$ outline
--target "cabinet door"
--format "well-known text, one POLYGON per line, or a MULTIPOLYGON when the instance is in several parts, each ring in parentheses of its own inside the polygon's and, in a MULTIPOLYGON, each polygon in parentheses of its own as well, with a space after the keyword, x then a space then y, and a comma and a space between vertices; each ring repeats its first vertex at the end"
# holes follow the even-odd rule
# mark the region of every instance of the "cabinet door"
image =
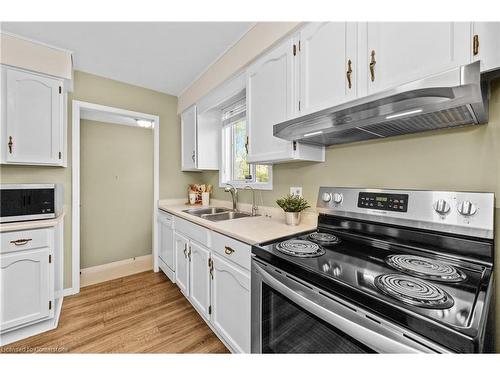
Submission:
POLYGON ((364 56, 360 57, 360 63, 366 64, 367 82, 367 90, 369 94, 390 88, 462 65, 470 62, 470 23, 442 22, 408 22, 404 23, 390 22, 367 23, 367 48, 364 56), (372 61, 372 51, 374 64, 372 77, 369 65, 372 61))
POLYGON ((62 165, 63 137, 63 104, 62 81, 12 69, 5 69, 6 79, 6 109, 4 137, 5 163, 33 164, 62 165))
POLYGON ((212 312, 211 319, 215 328, 231 346, 236 351, 242 353, 250 353, 250 276, 248 271, 243 271, 237 266, 213 254, 212 256, 213 266, 212 295, 212 312))
POLYGON ((210 280, 208 260, 210 256, 210 252, 202 246, 193 242, 190 242, 188 253, 189 263, 189 287, 190 291, 189 293, 191 302, 206 319, 209 319, 210 291, 210 280))
POLYGON ((356 67, 357 45, 357 28, 355 23, 339 22, 313 22, 300 31, 300 116, 342 103, 356 97, 356 76, 354 71, 356 67))
POLYGON ((175 261, 175 273, 176 283, 182 292, 187 296, 189 296, 189 281, 188 277, 189 271, 189 263, 187 254, 188 250, 189 243, 188 239, 178 233, 174 232, 174 239, 175 261))
POLYGON ((485 72, 500 68, 500 22, 473 22, 473 39, 472 41, 473 45, 472 52, 474 61, 481 60, 481 72, 485 72), (473 46, 475 42, 477 46, 473 46))
POLYGON ((281 139, 273 136, 273 125, 286 120, 292 116, 294 103, 295 66, 293 50, 295 45, 293 39, 288 39, 263 57, 247 69, 247 117, 249 141, 249 147, 248 162, 269 162, 290 159, 292 155, 292 142, 281 139))
POLYGON ((197 134, 197 115, 196 106, 192 106, 184 111, 181 115, 181 127, 182 149, 182 164, 181 169, 185 171, 194 170, 197 168, 197 154, 196 150, 197 134))
POLYGON ((174 246, 173 237, 172 220, 164 217, 160 215, 158 219, 159 223, 159 257, 166 263, 169 268, 173 271, 175 270, 174 257, 174 246))
POLYGON ((49 257, 50 251, 48 247, 24 251, 18 251, 0 255, 0 265, 1 273, 0 280, 1 312, 0 330, 3 331, 13 327, 50 317, 52 301, 51 283, 49 257))

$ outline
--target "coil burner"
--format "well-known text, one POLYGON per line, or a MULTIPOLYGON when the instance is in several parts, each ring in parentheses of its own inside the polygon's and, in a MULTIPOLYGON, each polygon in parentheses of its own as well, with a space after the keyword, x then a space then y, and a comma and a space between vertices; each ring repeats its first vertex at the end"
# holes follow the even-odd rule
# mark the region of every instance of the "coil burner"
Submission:
POLYGON ((448 264, 428 258, 410 255, 395 254, 388 256, 385 260, 388 265, 397 270, 411 275, 431 280, 446 282, 460 282, 466 279, 466 276, 463 272, 448 264))
POLYGON ((336 236, 332 234, 320 232, 315 232, 308 235, 309 240, 316 242, 322 245, 327 246, 336 244, 340 242, 340 239, 336 236))
POLYGON ((376 287, 386 294, 402 302, 415 306, 434 309, 447 309, 454 305, 454 299, 445 291, 437 286, 423 280, 414 277, 398 274, 384 274, 376 277, 375 282, 376 287))
POLYGON ((298 257, 317 257, 325 254, 325 250, 317 244, 313 242, 305 240, 294 239, 290 239, 282 242, 275 247, 281 252, 288 255, 298 257))

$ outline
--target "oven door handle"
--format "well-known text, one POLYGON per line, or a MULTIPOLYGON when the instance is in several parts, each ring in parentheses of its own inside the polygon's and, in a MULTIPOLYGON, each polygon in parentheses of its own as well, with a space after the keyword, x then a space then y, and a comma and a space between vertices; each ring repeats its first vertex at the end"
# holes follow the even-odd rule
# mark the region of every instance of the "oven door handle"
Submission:
POLYGON ((254 262, 254 264, 262 280, 271 287, 298 305, 346 334, 376 351, 382 353, 419 353, 426 352, 435 353, 442 350, 432 350, 433 344, 422 345, 418 342, 405 337, 402 332, 395 332, 370 319, 362 316, 356 312, 325 296, 320 295, 309 288, 301 285, 285 276, 279 275, 275 277, 254 262), (335 310, 344 310, 341 315, 333 311, 335 310), (276 278, 278 277, 283 278, 283 282, 276 278), (285 285, 293 283, 297 285, 285 285))

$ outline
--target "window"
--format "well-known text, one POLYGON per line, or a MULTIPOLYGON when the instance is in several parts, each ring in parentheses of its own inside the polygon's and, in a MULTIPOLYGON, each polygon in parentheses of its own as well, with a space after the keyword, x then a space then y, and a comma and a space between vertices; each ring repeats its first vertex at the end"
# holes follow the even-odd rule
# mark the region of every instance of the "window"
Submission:
POLYGON ((222 163, 221 184, 230 183, 237 187, 251 186, 258 189, 272 189, 272 167, 268 165, 262 165, 250 164, 247 162, 248 146, 248 142, 245 99, 242 99, 222 110, 222 156, 222 163))

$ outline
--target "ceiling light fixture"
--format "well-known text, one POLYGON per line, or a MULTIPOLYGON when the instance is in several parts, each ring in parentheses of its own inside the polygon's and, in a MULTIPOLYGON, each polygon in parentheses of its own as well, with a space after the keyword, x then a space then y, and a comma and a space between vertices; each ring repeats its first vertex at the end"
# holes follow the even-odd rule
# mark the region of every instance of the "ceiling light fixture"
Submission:
POLYGON ((136 119, 136 122, 138 126, 145 128, 152 128, 153 126, 153 122, 148 120, 140 119, 136 119))

